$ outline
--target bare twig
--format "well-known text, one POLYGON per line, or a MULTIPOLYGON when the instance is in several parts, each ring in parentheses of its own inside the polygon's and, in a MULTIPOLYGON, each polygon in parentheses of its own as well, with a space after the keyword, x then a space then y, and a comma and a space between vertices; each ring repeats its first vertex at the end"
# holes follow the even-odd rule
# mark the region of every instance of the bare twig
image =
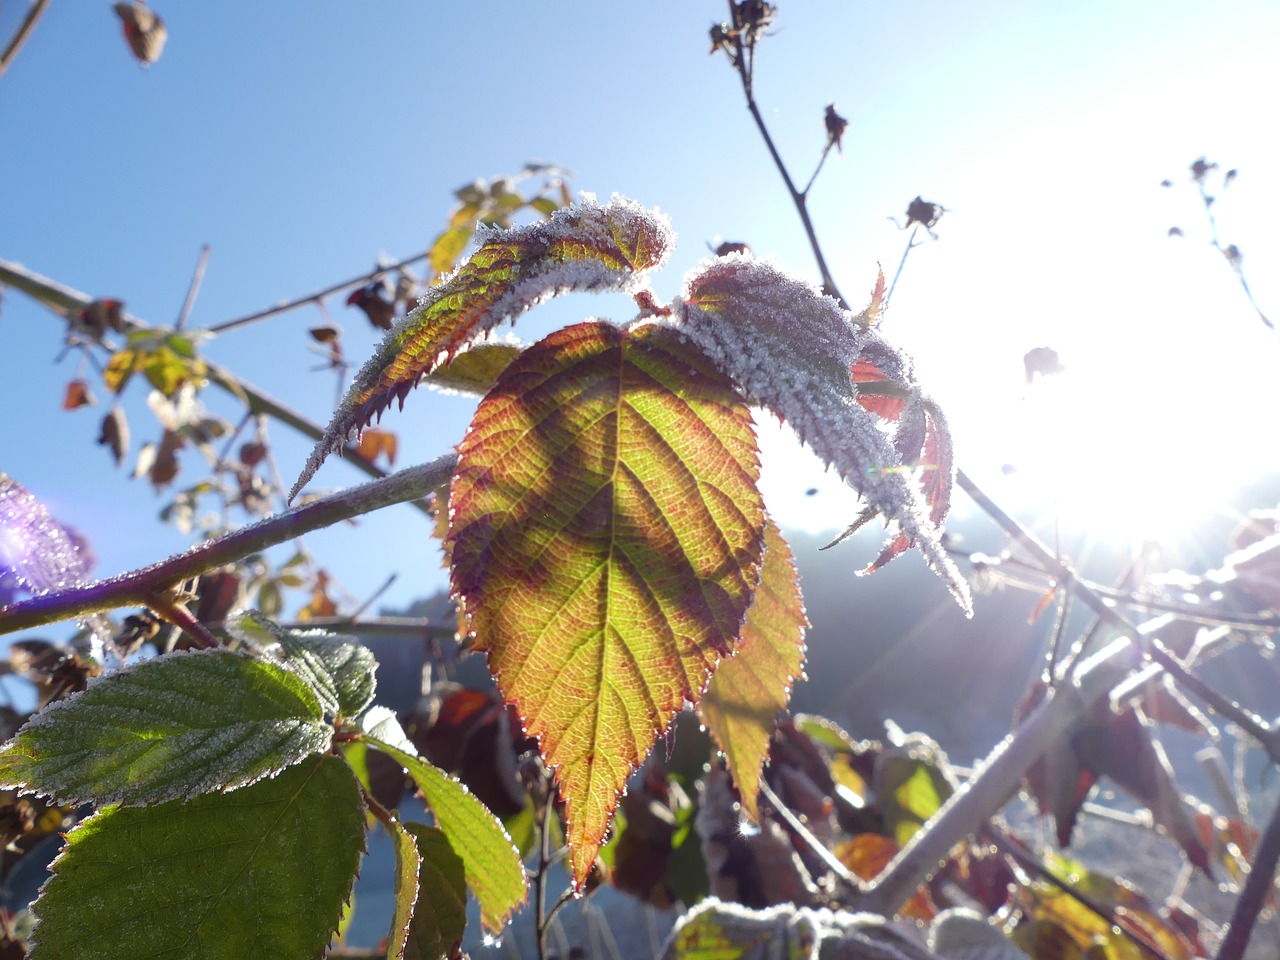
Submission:
MULTIPOLYGON (((206 363, 209 380, 247 405, 251 413, 268 415, 317 443, 324 437, 324 429, 288 406, 216 364, 206 363)), ((83 293, 39 275, 16 263, 0 260, 0 284, 6 284, 27 294, 54 312, 68 320, 76 313, 92 302, 92 298, 83 293)), ((348 445, 343 452, 344 458, 358 469, 371 477, 380 478, 387 476, 386 472, 361 455, 355 447, 348 445)), ((122 319, 127 329, 150 330, 152 326, 127 313, 122 319)), ((426 509, 422 504, 417 504, 419 509, 426 509)))
POLYGON ((26 15, 0 54, 0 74, 4 73, 30 35, 48 5, 48 0, 34 0, 26 15))
POLYGON ((175 324, 175 330, 183 330, 193 306, 203 280, 210 253, 210 246, 206 244, 202 246, 198 261, 181 310, 175 324))
POLYGON ((451 477, 457 458, 451 454, 378 480, 318 499, 206 543, 162 561, 118 577, 59 590, 0 608, 0 634, 7 633, 129 605, 149 605, 156 595, 182 581, 312 531, 394 504, 424 497, 451 477))
POLYGON ((283 303, 205 328, 205 332, 213 334, 221 333, 278 315, 318 301, 335 293, 361 285, 382 274, 397 270, 428 258, 430 254, 429 250, 409 258, 379 267, 359 276, 327 287, 283 303))
POLYGON ((897 284, 903 272, 909 254, 913 248, 917 245, 915 240, 919 226, 918 223, 912 230, 906 247, 885 297, 885 309, 891 300, 897 284))
POLYGON ((1216 960, 1238 960, 1242 958, 1257 920, 1270 895, 1273 886, 1277 864, 1280 859, 1280 805, 1276 807, 1267 825, 1250 866, 1250 872, 1244 888, 1236 902, 1227 933, 1216 956, 1216 960))

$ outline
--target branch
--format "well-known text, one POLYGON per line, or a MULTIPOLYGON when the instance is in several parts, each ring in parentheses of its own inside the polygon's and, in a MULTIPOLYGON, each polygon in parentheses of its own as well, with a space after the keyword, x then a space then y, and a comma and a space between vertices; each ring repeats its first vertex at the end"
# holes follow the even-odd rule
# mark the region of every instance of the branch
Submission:
POLYGON ((1277 864, 1280 859, 1280 806, 1276 806, 1256 851, 1244 889, 1236 902, 1227 933, 1219 948, 1215 960, 1238 960, 1242 958, 1259 915, 1271 892, 1277 864))
POLYGON ((180 582, 304 534, 393 504, 422 498, 450 479, 457 460, 451 453, 424 465, 413 467, 384 478, 326 496, 251 525, 144 568, 117 577, 60 590, 0 608, 0 635, 124 606, 149 605, 155 597, 180 582))
MULTIPOLYGON (((207 371, 210 381, 247 405, 251 413, 267 415, 291 427, 314 442, 318 442, 324 438, 324 428, 220 366, 207 362, 207 371)), ((93 299, 85 294, 39 275, 18 264, 0 259, 0 283, 18 289, 70 322, 75 313, 89 305, 93 299)), ((359 454, 355 447, 349 446, 342 452, 346 459, 358 469, 371 477, 380 478, 387 476, 386 472, 359 454)), ((127 330, 152 330, 153 326, 126 313, 121 319, 127 330)), ((424 504, 417 504, 419 509, 428 512, 424 504)))
POLYGON ((213 334, 220 333, 290 311, 320 300, 334 293, 363 284, 382 274, 390 272, 428 258, 431 251, 425 251, 417 255, 394 263, 379 267, 362 275, 260 311, 205 328, 205 332, 213 334))
POLYGON ((48 0, 34 0, 29 11, 5 47, 0 53, 0 74, 3 74, 30 35, 47 6, 48 0))

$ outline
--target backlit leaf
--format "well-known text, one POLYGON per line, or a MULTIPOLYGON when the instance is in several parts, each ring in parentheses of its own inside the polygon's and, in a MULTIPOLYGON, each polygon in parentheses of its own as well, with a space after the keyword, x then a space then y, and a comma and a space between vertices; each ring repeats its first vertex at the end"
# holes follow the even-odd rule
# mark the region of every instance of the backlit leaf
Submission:
MULTIPOLYGON (((833 851, 838 860, 858 877, 864 880, 872 880, 881 874, 902 848, 892 838, 874 833, 863 833, 836 844, 833 851)), ((926 887, 922 887, 898 910, 900 914, 924 921, 931 920, 937 912, 926 887)))
POLYGON ((726 758, 745 811, 752 820, 759 820, 757 805, 760 778, 779 711, 786 708, 793 681, 800 675, 804 658, 803 632, 807 624, 791 551, 773 521, 766 524, 766 547, 760 583, 745 622, 738 651, 720 663, 698 706, 699 713, 726 758))
POLYGON ((483 395, 493 384, 501 372, 518 354, 521 348, 514 343, 495 342, 473 344, 459 353, 449 362, 439 367, 427 377, 427 382, 436 387, 468 394, 483 395))
POLYGON ((119 670, 34 716, 0 751, 0 783, 75 802, 147 804, 236 788, 254 782, 327 747, 333 733, 310 686, 280 665, 223 650, 162 656, 119 670))
POLYGON ((384 824, 392 841, 395 859, 393 875, 393 915, 387 942, 387 960, 400 960, 405 957, 410 925, 414 918, 419 895, 419 872, 422 861, 414 838, 399 822, 393 820, 384 824))
POLYGON ((356 780, 341 758, 313 757, 276 776, 241 790, 147 808, 111 807, 73 829, 34 908, 38 918, 31 960, 136 960, 140 957, 181 957, 185 960, 309 960, 319 956, 339 922, 343 901, 349 895, 363 845, 364 810, 356 780))
POLYGON ((451 846, 463 862, 466 880, 480 907, 482 921, 491 930, 500 931, 512 912, 524 903, 527 892, 526 876, 519 854, 500 822, 460 783, 409 751, 412 745, 405 743, 405 750, 367 735, 370 745, 390 756, 406 768, 451 846))
POLYGON ((249 610, 232 616, 225 625, 231 634, 250 643, 278 643, 289 666, 304 679, 316 694, 325 713, 330 716, 355 717, 372 703, 375 687, 374 673, 377 663, 372 652, 353 639, 320 630, 291 630, 280 627, 256 611, 249 610))
POLYGON ((748 407, 714 367, 660 326, 625 332, 600 321, 561 330, 526 351, 506 369, 482 403, 460 450, 451 496, 452 581, 478 648, 487 651, 492 672, 556 771, 565 801, 573 876, 583 882, 607 830, 620 789, 685 701, 696 702, 718 660, 734 648, 756 583, 763 544, 763 510, 757 486, 758 458, 748 407))
POLYGON ((458 957, 466 920, 466 882, 463 863, 441 830, 421 824, 411 823, 404 826, 415 840, 420 857, 418 901, 410 928, 406 958, 410 960, 429 960, 458 957))
POLYGON ((363 366, 290 494, 290 500, 312 476, 329 453, 343 445, 350 434, 370 423, 396 400, 401 404, 420 378, 454 357, 466 343, 551 297, 571 291, 634 290, 644 285, 639 275, 666 259, 672 235, 666 219, 616 195, 606 207, 589 197, 545 221, 505 231, 479 229, 480 246, 460 269, 444 282, 429 289, 416 309, 393 326, 371 359, 363 366))
POLYGON ((0 569, 20 587, 36 594, 58 589, 81 581, 90 571, 91 557, 86 544, 52 516, 42 502, 24 487, 0 470, 0 569))
POLYGON ((940 542, 940 532, 910 468, 871 412, 861 406, 852 371, 867 351, 873 351, 875 366, 901 368, 903 388, 913 390, 908 361, 873 331, 863 328, 850 312, 806 282, 789 275, 770 262, 735 254, 706 261, 685 280, 684 300, 675 304, 669 322, 705 351, 718 368, 733 378, 752 402, 759 403, 788 423, 808 446, 862 496, 868 508, 856 526, 877 512, 898 525, 904 536, 919 547, 928 565, 946 582, 958 604, 971 614, 968 586, 940 542))

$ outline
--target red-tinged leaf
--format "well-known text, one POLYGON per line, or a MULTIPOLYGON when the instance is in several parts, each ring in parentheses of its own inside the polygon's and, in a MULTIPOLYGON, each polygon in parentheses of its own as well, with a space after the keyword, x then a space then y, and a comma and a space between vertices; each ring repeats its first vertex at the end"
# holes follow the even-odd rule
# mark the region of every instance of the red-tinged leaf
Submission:
POLYGON ((683 300, 674 304, 667 322, 704 350, 719 368, 733 378, 750 401, 763 405, 789 424, 809 447, 861 495, 868 506, 860 522, 877 513, 895 523, 920 550, 929 566, 943 579, 966 614, 972 613, 967 584, 941 544, 940 530, 932 523, 918 483, 876 417, 858 403, 859 392, 851 371, 864 356, 889 377, 892 389, 905 401, 925 402, 910 375, 910 362, 875 333, 860 327, 851 313, 811 285, 767 262, 739 255, 708 260, 686 280, 683 300))
POLYGON ((62 410, 73 410, 83 406, 91 405, 95 402, 86 380, 80 379, 73 379, 67 383, 62 404, 62 410))
POLYGON ((790 550, 773 521, 766 524, 764 560, 760 582, 746 620, 737 653, 720 663, 698 706, 700 716, 723 753, 740 794, 744 812, 757 822, 759 782, 779 712, 787 707, 792 684, 802 670, 804 658, 803 633, 808 624, 790 550))
POLYGON ((765 529, 755 439, 747 404, 707 360, 660 326, 625 332, 602 322, 588 322, 559 331, 526 351, 505 370, 480 407, 461 447, 451 493, 452 584, 478 648, 487 651, 491 670, 555 770, 565 801, 571 872, 581 886, 597 854, 623 785, 686 701, 696 702, 718 661, 734 648, 758 578, 765 529))
MULTIPOLYGON (((837 844, 833 851, 838 860, 858 877, 864 880, 871 880, 878 876, 902 848, 891 838, 876 833, 863 833, 837 844)), ((902 907, 899 913, 919 921, 929 921, 936 915, 937 909, 930 898, 927 888, 922 886, 902 907)))
POLYGON ((640 274, 666 259, 672 240, 669 224, 662 217, 616 195, 606 207, 591 199, 555 213, 550 220, 504 231, 480 230, 481 245, 450 279, 428 290, 417 308, 393 326, 371 359, 362 368, 289 495, 291 500, 331 452, 341 446, 349 434, 372 422, 395 401, 402 402, 420 378, 452 359, 463 347, 503 321, 515 317, 550 297, 573 291, 638 290, 640 274))

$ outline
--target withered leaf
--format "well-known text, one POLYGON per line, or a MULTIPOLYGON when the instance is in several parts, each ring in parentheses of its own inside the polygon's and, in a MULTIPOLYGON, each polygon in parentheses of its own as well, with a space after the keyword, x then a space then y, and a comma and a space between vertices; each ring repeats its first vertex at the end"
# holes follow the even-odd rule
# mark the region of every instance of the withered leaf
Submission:
POLYGON ((122 22, 122 31, 130 49, 141 65, 145 67, 155 62, 160 56, 167 38, 167 29, 162 19, 148 8, 144 0, 134 0, 133 3, 117 2, 113 9, 122 22))
POLYGON ((1065 368, 1060 361, 1057 351, 1047 346, 1032 348, 1024 356, 1024 363, 1026 380, 1028 384, 1032 383, 1037 375, 1044 377, 1063 373, 1065 368))
POLYGON ((127 420, 124 410, 119 407, 113 407, 103 418, 97 443, 106 446, 110 451, 117 467, 121 466, 129 446, 129 429, 127 420))
POLYGON ((359 307, 365 314, 372 325, 382 330, 390 330, 395 314, 394 303, 384 299, 383 294, 386 284, 381 280, 377 280, 352 292, 346 301, 347 305, 359 307))
POLYGON ((90 390, 88 383, 83 379, 77 378, 68 382, 66 388, 62 405, 62 410, 72 410, 84 406, 91 405, 96 402, 90 390))
POLYGON ((834 103, 827 105, 824 116, 824 124, 828 140, 828 148, 833 144, 842 154, 842 137, 848 126, 847 119, 839 115, 836 111, 834 103))

